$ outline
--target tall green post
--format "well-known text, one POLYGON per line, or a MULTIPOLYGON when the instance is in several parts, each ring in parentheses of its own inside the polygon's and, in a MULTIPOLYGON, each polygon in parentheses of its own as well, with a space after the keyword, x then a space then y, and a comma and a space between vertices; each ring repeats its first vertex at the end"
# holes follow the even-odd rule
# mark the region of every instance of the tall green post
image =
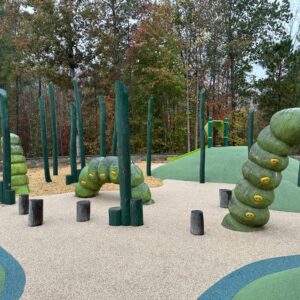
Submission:
POLYGON ((53 175, 58 175, 58 154, 57 135, 57 124, 56 120, 55 103, 55 93, 54 86, 53 82, 50 82, 49 87, 50 108, 51 127, 52 139, 52 146, 53 166, 53 175))
POLYGON ((71 174, 66 176, 66 184, 68 185, 73 183, 78 182, 78 175, 79 171, 77 169, 77 163, 76 159, 77 155, 76 150, 76 130, 77 126, 76 125, 77 121, 76 114, 76 105, 77 104, 73 103, 70 108, 71 108, 70 123, 70 139, 69 148, 70 156, 71 174))
POLYGON ((100 156, 102 157, 106 157, 106 107, 105 100, 103 96, 100 96, 99 98, 99 102, 100 120, 100 156))
POLYGON ((228 119, 227 116, 224 120, 224 146, 227 147, 228 145, 228 136, 229 132, 228 127, 228 119))
POLYGON ((300 188, 300 163, 299 165, 298 178, 298 185, 300 188))
POLYGON ((147 172, 147 176, 151 176, 151 162, 152 144, 152 127, 153 109, 153 98, 151 95, 148 101, 148 113, 147 132, 147 166, 146 170, 147 172))
POLYGON ((11 189, 11 149, 10 138, 9 119, 8 112, 7 95, 5 90, 0 89, 0 98, 1 120, 2 120, 1 125, 2 129, 3 147, 3 181, 0 182, 0 201, 4 204, 10 205, 15 204, 15 191, 11 189))
POLYGON ((130 225, 130 212, 131 190, 131 174, 130 163, 131 165, 130 156, 129 131, 128 110, 128 90, 120 81, 116 81, 115 85, 116 95, 116 115, 117 137, 117 145, 119 158, 118 160, 120 173, 119 177, 121 204, 121 221, 122 225, 126 226, 130 225))
POLYGON ((254 119, 254 110, 250 110, 248 119, 248 123, 247 138, 248 148, 248 152, 250 152, 250 148, 252 147, 253 143, 253 135, 254 119))
POLYGON ((78 131, 79 141, 80 151, 81 169, 83 169, 85 165, 85 151, 83 135, 83 128, 82 113, 80 99, 80 95, 78 87, 78 83, 76 79, 75 78, 71 81, 73 82, 74 91, 74 95, 76 106, 77 117, 78 131))
POLYGON ((44 96, 41 96, 39 99, 39 106, 40 118, 41 130, 42 148, 44 164, 44 174, 46 182, 50 182, 52 181, 50 175, 49 167, 48 154, 47 136, 46 131, 46 125, 45 106, 45 100, 44 96))
POLYGON ((200 93, 200 110, 199 115, 200 135, 200 150, 201 148, 200 155, 200 183, 205 183, 205 121, 204 117, 205 109, 205 89, 202 89, 200 93))
POLYGON ((213 146, 213 120, 211 116, 209 116, 208 121, 208 148, 214 147, 213 146))
POLYGON ((117 127, 116 118, 116 105, 115 103, 115 107, 114 122, 114 127, 112 141, 112 156, 117 156, 117 132, 116 125, 117 127))

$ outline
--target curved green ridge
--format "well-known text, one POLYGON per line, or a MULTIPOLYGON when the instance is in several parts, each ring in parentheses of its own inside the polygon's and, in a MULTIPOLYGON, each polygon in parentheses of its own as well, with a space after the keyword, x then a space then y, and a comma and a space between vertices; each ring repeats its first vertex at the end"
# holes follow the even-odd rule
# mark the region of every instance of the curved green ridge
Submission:
MULTIPOLYGON (((206 182, 224 183, 237 184, 241 179, 241 169, 244 163, 248 158, 248 148, 244 146, 237 146, 233 147, 215 147, 206 149, 206 182)), ((300 189, 297 185, 299 164, 297 160, 290 158, 288 167, 282 173, 283 178, 281 184, 275 191, 275 200, 270 207, 270 209, 282 211, 295 212, 300 212, 300 204, 299 197, 300 189)), ((161 179, 170 179, 199 182, 200 150, 190 155, 186 156, 181 159, 175 160, 152 171, 152 175, 161 179)))
MULTIPOLYGON (((231 300, 245 287, 249 285, 256 280, 258 280, 266 276, 280 272, 297 268, 300 268, 300 255, 294 255, 290 256, 287 256, 271 258, 258 261, 251 263, 240 268, 227 275, 214 284, 198 297, 198 300, 231 300)), ((255 300, 273 300, 273 298, 257 297, 256 296, 255 300)), ((286 299, 285 297, 280 299, 286 299)))
POLYGON ((5 273, 4 269, 0 264, 0 295, 1 295, 4 289, 5 279, 5 273))
POLYGON ((262 277, 252 282, 243 288, 234 296, 233 300, 255 300, 259 299, 286 300, 292 300, 299 299, 300 291, 300 268, 291 269, 275 273, 262 277))
POLYGON ((24 271, 22 267, 15 258, 6 251, 0 246, 0 265, 4 272, 5 276, 3 283, 3 288, 0 294, 0 300, 15 300, 20 299, 25 287, 26 279, 24 271))

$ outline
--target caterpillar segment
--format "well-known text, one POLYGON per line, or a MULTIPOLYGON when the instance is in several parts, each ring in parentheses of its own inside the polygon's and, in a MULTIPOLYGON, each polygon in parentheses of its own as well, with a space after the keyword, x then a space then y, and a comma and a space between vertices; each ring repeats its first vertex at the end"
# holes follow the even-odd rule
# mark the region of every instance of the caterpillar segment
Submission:
POLYGON ((282 179, 281 173, 288 165, 289 161, 288 156, 292 146, 300 144, 300 108, 292 108, 280 111, 273 115, 269 126, 265 127, 258 136, 257 141, 251 148, 249 154, 248 159, 244 164, 242 168, 243 179, 238 183, 233 191, 232 197, 228 205, 229 213, 224 218, 222 224, 224 227, 232 230, 245 232, 261 230, 265 224, 269 221, 270 215, 268 207, 271 205, 275 198, 274 189, 278 187, 282 179))
MULTIPOLYGON (((13 133, 10 133, 11 151, 11 186, 12 190, 15 190, 16 194, 30 194, 29 185, 29 179, 27 175, 28 170, 23 148, 21 144, 21 141, 19 136, 13 133)), ((1 142, 0 153, 3 148, 3 140, 1 137, 1 142)))
MULTIPOLYGON (((110 183, 119 184, 119 174, 118 157, 112 156, 102 157, 92 159, 88 165, 84 167, 80 173, 78 182, 75 186, 75 195, 81 198, 85 198, 94 197, 105 183, 110 183)), ((138 166, 131 162, 131 176, 132 198, 138 198, 143 200, 143 204, 152 204, 151 194, 150 190, 148 186, 144 181, 144 176, 142 170, 138 166)))

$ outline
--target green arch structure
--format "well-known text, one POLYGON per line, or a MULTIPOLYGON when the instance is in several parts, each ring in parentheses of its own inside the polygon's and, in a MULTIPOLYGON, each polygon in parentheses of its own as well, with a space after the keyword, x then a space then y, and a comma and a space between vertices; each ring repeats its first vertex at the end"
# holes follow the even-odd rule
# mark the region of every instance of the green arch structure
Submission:
MULTIPOLYGON (((83 198, 94 197, 105 183, 112 183, 119 184, 119 166, 118 157, 112 156, 108 156, 106 157, 101 157, 95 158, 90 161, 88 165, 83 168, 80 173, 78 182, 75 186, 75 193, 77 197, 83 198)), ((148 185, 144 182, 144 178, 142 170, 137 166, 132 161, 130 166, 131 172, 131 187, 132 197, 135 198, 142 199, 143 204, 151 204, 155 202, 151 198, 151 193, 148 185)))

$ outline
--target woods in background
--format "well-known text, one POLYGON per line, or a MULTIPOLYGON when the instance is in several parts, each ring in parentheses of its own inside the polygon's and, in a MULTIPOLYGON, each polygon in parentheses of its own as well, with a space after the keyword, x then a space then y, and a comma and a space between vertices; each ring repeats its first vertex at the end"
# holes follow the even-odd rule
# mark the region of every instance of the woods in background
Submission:
POLYGON ((250 104, 258 104, 257 131, 265 125, 273 113, 285 107, 300 106, 299 65, 300 54, 296 39, 291 38, 289 31, 292 18, 288 1, 232 0, 180 0, 174 1, 122 0, 67 0, 63 1, 47 0, 24 0, 16 1, 0 0, 0 87, 8 89, 12 131, 21 136, 27 156, 41 155, 38 98, 40 94, 47 95, 47 86, 51 80, 56 84, 56 102, 59 154, 67 156, 69 145, 69 106, 73 99, 71 80, 74 76, 78 77, 82 96, 82 107, 87 154, 96 155, 99 150, 99 112, 97 113, 99 95, 105 95, 107 111, 107 145, 111 144, 114 120, 114 81, 119 78, 130 87, 131 146, 133 153, 145 153, 146 145, 147 105, 148 98, 152 95, 154 100, 153 141, 153 152, 158 153, 175 152, 182 153, 198 148, 199 142, 199 92, 204 86, 207 100, 206 115, 218 119, 229 117, 230 130, 229 145, 244 145, 246 141, 246 121, 250 104), (265 78, 258 78, 250 72, 256 63, 264 67, 266 74, 265 78))

